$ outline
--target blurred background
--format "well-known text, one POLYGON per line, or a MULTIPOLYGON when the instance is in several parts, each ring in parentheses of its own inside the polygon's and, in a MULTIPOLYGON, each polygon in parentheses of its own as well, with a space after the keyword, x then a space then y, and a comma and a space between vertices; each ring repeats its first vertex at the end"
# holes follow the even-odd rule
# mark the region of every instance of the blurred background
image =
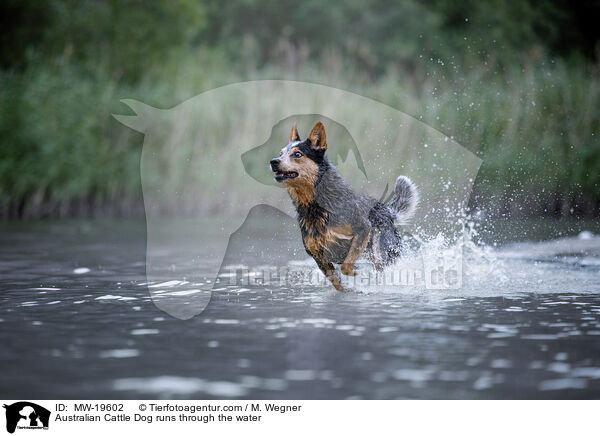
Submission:
MULTIPOLYGON (((257 398, 261 399, 414 398, 600 398, 600 91, 600 0, 488 0, 323 1, 218 0, 1 0, 0 5, 0 308, 0 393, 6 398, 257 398), (407 123, 394 123, 417 154, 400 153, 398 141, 379 140, 371 131, 392 137, 393 129, 361 129, 381 149, 362 147, 364 166, 385 177, 385 171, 369 165, 390 156, 432 171, 409 174, 423 189, 423 213, 435 224, 458 224, 462 239, 456 243, 433 230, 405 232, 407 254, 390 272, 438 271, 437 265, 462 275, 462 289, 424 288, 411 282, 341 294, 328 285, 296 284, 291 275, 282 283, 249 284, 258 274, 247 265, 285 266, 311 277, 316 265, 304 255, 295 221, 275 207, 239 208, 271 196, 265 154, 288 134, 292 116, 304 135, 316 120, 286 112, 272 130, 259 108, 272 102, 297 110, 306 94, 294 101, 247 83, 260 105, 198 104, 186 119, 209 125, 193 164, 183 164, 195 143, 185 135, 174 153, 158 134, 145 136, 115 119, 111 114, 134 115, 142 103, 168 109, 215 87, 258 79, 283 79, 322 84, 371 98, 412 116, 407 123), (447 135, 483 160, 470 197, 471 217, 465 220, 451 205, 470 183, 469 158, 453 152, 456 172, 434 147, 439 142, 448 154, 447 135), (219 137, 242 138, 227 154, 219 137), (450 190, 439 190, 439 202, 426 194, 442 181, 450 190), (461 175, 468 183, 447 182, 445 173, 461 175), (432 126, 439 141, 423 141, 432 126), (183 210, 181 221, 163 219, 183 210), (183 186, 202 195, 189 197, 183 186), (258 183, 233 183, 244 178, 258 183)), ((357 125, 332 115, 326 124, 331 155, 363 146, 357 125)), ((167 116, 150 124, 154 132, 189 133, 167 116)), ((344 98, 343 107, 370 128, 369 120, 344 98)), ((371 118, 391 123, 395 118, 365 110, 371 118)), ((343 106, 332 97, 319 106, 343 106)), ((231 96, 218 102, 254 101, 231 96)))
POLYGON ((600 216, 600 1, 491 1, 411 0, 396 2, 380 0, 320 1, 239 0, 230 2, 182 0, 169 2, 69 0, 32 1, 4 0, 0 5, 0 137, 2 142, 0 164, 0 218, 14 220, 76 217, 142 217, 144 213, 139 170, 143 137, 114 120, 112 113, 131 114, 120 98, 138 99, 159 108, 170 108, 204 91, 230 83, 256 79, 284 79, 306 81, 341 88, 382 102, 409 114, 456 140, 484 160, 471 199, 471 207, 499 217, 549 217, 565 219, 587 219, 600 216))

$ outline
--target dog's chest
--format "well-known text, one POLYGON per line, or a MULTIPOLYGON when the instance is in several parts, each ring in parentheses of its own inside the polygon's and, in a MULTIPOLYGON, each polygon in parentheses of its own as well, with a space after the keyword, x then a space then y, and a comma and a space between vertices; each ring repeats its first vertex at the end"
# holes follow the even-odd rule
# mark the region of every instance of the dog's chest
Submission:
POLYGON ((329 215, 324 209, 313 203, 303 206, 305 205, 297 205, 297 217, 301 230, 303 238, 307 237, 317 237, 326 232, 329 215))
POLYGON ((298 221, 300 225, 303 239, 306 250, 313 256, 332 262, 336 263, 345 257, 350 247, 353 236, 352 228, 350 224, 346 224, 332 227, 328 227, 328 213, 318 207, 307 210, 298 210, 298 221))

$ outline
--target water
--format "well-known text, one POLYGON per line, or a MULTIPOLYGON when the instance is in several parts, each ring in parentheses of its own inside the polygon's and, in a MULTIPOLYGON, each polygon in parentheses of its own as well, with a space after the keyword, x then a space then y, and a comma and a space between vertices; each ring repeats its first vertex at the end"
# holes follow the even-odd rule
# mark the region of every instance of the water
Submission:
MULTIPOLYGON (((6 398, 69 398, 120 399, 143 398, 376 399, 411 398, 459 399, 600 398, 600 245, 597 239, 568 239, 557 242, 514 243, 511 239, 525 239, 514 226, 510 237, 499 223, 495 237, 488 226, 487 243, 465 245, 465 280, 461 289, 431 290, 416 286, 363 289, 345 294, 337 293, 326 285, 304 286, 287 285, 247 286, 223 283, 216 286, 209 305, 201 315, 185 321, 173 318, 156 308, 150 297, 145 272, 145 228, 142 222, 66 222, 4 225, 0 245, 0 325, 2 372, 0 377, 1 395, 6 398), (493 248, 492 240, 502 242, 493 248)), ((544 223, 520 227, 541 229, 535 238, 576 234, 582 229, 560 231, 555 223, 543 232, 544 223)), ((208 266, 202 283, 169 284, 164 287, 184 291, 211 284, 208 266)), ((298 263, 311 270, 311 263, 298 263)))

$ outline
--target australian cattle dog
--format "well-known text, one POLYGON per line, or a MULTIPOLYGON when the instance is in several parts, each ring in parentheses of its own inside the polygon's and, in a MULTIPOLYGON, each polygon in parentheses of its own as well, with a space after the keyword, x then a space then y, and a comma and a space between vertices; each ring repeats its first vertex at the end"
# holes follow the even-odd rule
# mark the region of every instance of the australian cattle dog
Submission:
POLYGON ((387 204, 372 197, 356 193, 342 178, 333 164, 329 162, 326 154, 327 146, 325 130, 322 122, 317 122, 306 140, 302 141, 294 124, 291 131, 289 143, 281 150, 281 155, 269 162, 277 182, 284 183, 296 208, 304 246, 308 254, 313 257, 320 269, 338 291, 344 291, 341 280, 333 264, 341 264, 341 272, 346 275, 356 275, 355 263, 364 252, 378 271, 395 260, 400 254, 401 239, 395 226, 410 218, 414 214, 418 200, 418 191, 409 178, 402 176, 397 178, 393 194, 387 204))

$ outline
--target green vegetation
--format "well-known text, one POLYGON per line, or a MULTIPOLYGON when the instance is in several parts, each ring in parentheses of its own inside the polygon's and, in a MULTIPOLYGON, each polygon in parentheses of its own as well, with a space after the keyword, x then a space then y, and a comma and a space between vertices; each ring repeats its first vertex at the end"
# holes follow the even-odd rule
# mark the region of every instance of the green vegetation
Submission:
POLYGON ((594 29, 600 8, 591 6, 569 9, 560 2, 491 2, 411 1, 396 4, 379 0, 320 3, 265 0, 234 1, 224 7, 221 2, 181 0, 172 2, 50 0, 44 3, 9 0, 0 5, 3 27, 0 57, 0 217, 13 219, 81 215, 124 215, 140 213, 139 160, 143 137, 113 120, 110 113, 128 113, 120 98, 134 98, 165 109, 210 88, 242 80, 272 78, 302 80, 338 87, 373 98, 412 115, 457 140, 484 160, 476 185, 473 205, 488 208, 493 214, 576 215, 600 215, 600 67, 594 29))

